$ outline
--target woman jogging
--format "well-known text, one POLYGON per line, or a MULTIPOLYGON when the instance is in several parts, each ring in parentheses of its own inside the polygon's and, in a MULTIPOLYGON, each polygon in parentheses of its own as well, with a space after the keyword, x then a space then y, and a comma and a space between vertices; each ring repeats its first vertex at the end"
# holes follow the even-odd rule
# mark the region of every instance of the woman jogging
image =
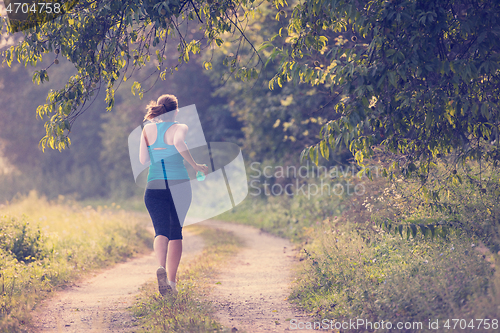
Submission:
POLYGON ((141 136, 139 157, 142 164, 150 162, 146 189, 144 198, 146 207, 151 217, 155 231, 154 250, 160 267, 156 270, 160 295, 164 295, 170 292, 177 293, 176 284, 176 275, 182 253, 182 226, 192 200, 192 196, 189 175, 182 161, 186 160, 196 172, 200 171, 207 175, 208 166, 197 164, 192 157, 184 140, 188 129, 187 125, 178 123, 175 119, 179 111, 177 97, 166 94, 159 97, 157 101, 152 101, 146 106, 147 112, 144 119, 152 122, 144 126, 141 136), (175 197, 180 199, 174 202, 170 187, 175 186, 175 197))

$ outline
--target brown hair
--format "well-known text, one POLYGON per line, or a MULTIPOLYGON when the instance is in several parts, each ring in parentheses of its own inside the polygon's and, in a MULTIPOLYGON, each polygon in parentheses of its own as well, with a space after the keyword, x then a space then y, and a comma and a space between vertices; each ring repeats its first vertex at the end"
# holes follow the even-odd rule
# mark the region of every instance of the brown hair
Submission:
MULTIPOLYGON (((178 107, 178 102, 177 98, 173 95, 168 94, 164 94, 159 97, 156 101, 151 101, 146 107, 147 111, 143 121, 151 120, 168 112, 176 110, 178 107)), ((172 116, 173 118, 173 113, 172 116)))

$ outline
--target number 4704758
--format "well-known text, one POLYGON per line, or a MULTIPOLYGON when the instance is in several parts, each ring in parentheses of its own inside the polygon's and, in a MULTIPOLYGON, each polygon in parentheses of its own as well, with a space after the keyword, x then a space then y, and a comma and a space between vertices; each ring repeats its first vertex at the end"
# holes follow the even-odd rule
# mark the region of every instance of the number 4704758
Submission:
POLYGON ((448 319, 444 324, 443 328, 456 330, 457 329, 486 329, 486 330, 490 329, 497 330, 499 326, 498 319, 472 319, 468 321, 464 319, 448 319))
POLYGON ((55 14, 61 14, 61 4, 59 3, 46 2, 30 3, 17 2, 13 3, 11 1, 6 8, 7 13, 12 14, 27 14, 31 13, 50 14, 54 13, 55 14))

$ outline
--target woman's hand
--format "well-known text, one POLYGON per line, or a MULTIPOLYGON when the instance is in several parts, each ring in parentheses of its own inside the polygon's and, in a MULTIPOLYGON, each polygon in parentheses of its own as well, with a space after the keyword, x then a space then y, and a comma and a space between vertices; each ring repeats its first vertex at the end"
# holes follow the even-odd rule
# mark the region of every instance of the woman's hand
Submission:
POLYGON ((196 163, 193 167, 196 172, 200 171, 204 173, 206 176, 208 172, 208 166, 202 164, 198 164, 196 163))

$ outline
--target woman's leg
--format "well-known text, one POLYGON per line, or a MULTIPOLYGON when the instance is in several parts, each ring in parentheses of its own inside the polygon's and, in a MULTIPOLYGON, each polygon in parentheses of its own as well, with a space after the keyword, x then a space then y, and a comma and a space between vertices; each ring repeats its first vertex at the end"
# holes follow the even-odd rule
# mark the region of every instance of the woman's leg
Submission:
POLYGON ((161 266, 165 268, 166 266, 167 252, 169 245, 169 239, 165 236, 161 235, 157 235, 154 240, 154 251, 159 264, 161 266))
POLYGON ((168 243, 167 269, 168 279, 169 281, 176 282, 176 276, 182 254, 182 239, 178 239, 174 240, 170 240, 168 243))
POLYGON ((152 188, 147 188, 144 197, 146 207, 151 217, 155 232, 155 236, 153 245, 155 253, 159 266, 166 267, 166 260, 169 240, 168 235, 168 221, 164 220, 170 216, 170 211, 164 202, 170 198, 169 194, 164 190, 153 188, 158 187, 156 182, 154 181, 148 183, 148 187, 154 187, 152 188))
POLYGON ((165 270, 169 239, 165 236, 161 235, 157 235, 154 240, 154 249, 158 262, 160 266, 157 270, 156 273, 158 281, 158 285, 159 291, 162 296, 166 295, 168 292, 172 290, 168 282, 166 268, 165 270))
POLYGON ((172 196, 171 207, 171 212, 170 239, 168 249, 167 264, 168 280, 175 283, 176 281, 176 276, 182 253, 182 229, 183 223, 192 199, 191 186, 189 180, 171 180, 169 183, 170 192, 172 196))

